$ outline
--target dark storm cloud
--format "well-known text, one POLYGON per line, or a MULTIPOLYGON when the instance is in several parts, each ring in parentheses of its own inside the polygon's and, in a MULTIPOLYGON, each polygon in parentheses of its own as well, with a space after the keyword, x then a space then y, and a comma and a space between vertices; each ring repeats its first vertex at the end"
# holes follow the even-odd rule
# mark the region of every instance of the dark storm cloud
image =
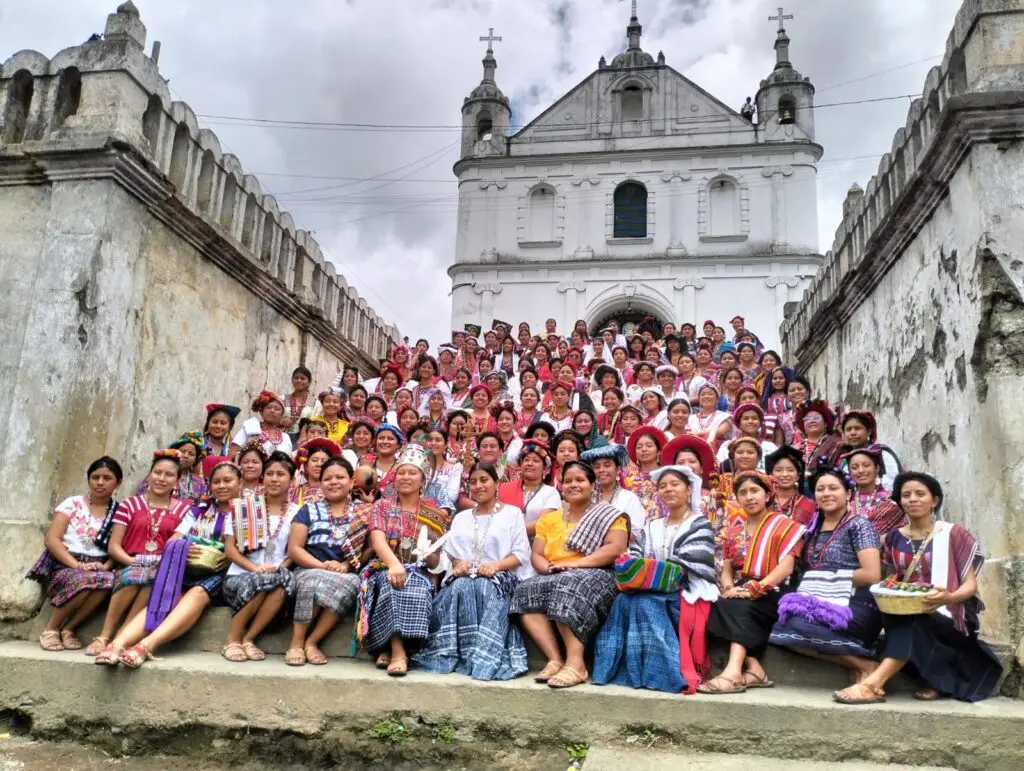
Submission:
MULTIPOLYGON (((274 128, 202 119, 280 201, 302 227, 315 231, 326 251, 379 314, 396 320, 408 335, 426 334, 433 341, 447 335, 447 268, 454 252, 457 188, 450 168, 457 158, 463 98, 480 82, 485 44, 478 41, 492 26, 503 41, 495 44, 498 84, 513 101, 516 125, 525 124, 594 70, 601 55, 610 57, 624 48, 630 2, 599 0, 311 0, 286 5, 268 0, 179 1, 135 0, 152 39, 163 41, 161 69, 176 97, 188 102, 197 113, 319 122, 441 127, 428 129, 274 128)), ((787 9, 792 63, 818 86, 817 105, 920 93, 931 56, 940 54, 960 0, 795 0, 787 9)), ((735 109, 773 68, 777 0, 639 0, 644 49, 653 54, 663 49, 669 64, 735 109)), ((816 108, 817 139, 827 150, 819 171, 819 215, 822 250, 830 248, 846 190, 854 180, 865 185, 905 119, 909 100, 816 108)), ((52 54, 99 31, 118 0, 35 0, 31 3, 0 2, 0 59, 24 47, 52 54)))

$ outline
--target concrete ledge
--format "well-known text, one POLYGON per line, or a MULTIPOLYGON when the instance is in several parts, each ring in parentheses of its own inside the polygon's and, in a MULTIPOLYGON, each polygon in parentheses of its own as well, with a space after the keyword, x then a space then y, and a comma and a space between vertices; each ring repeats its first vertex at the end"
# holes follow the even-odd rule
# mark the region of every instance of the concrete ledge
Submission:
MULTIPOLYGON (((452 746, 474 746, 496 754, 514 745, 539 749, 571 743, 622 745, 629 736, 657 736, 689 750, 806 759, 947 766, 965 771, 1016 771, 1024 766, 1024 704, 999 698, 972 705, 953 702, 919 703, 902 694, 881 705, 846 707, 833 703, 828 690, 787 687, 754 691, 736 697, 684 696, 588 685, 557 693, 526 679, 500 683, 481 683, 459 676, 442 676, 413 672, 405 679, 393 680, 363 661, 337 661, 323 667, 289 668, 279 659, 233 665, 210 653, 171 654, 135 672, 96 666, 78 653, 47 654, 30 642, 0 643, 0 709, 30 722, 32 735, 82 738, 105 732, 127 737, 143 730, 194 743, 215 731, 229 737, 265 736, 263 748, 289 753, 306 742, 330 743, 340 753, 356 741, 382 741, 373 728, 389 717, 406 725, 450 725, 452 746)), ((240 742, 231 751, 242 753, 240 742)))
MULTIPOLYGON (((829 692, 846 687, 849 683, 847 672, 835 665, 795 654, 783 649, 769 646, 763 659, 764 667, 775 683, 823 689, 829 692)), ((206 652, 219 653, 226 641, 231 618, 230 609, 221 607, 208 610, 193 630, 164 649, 170 653, 206 652)), ((369 659, 364 652, 353 653, 354 620, 351 616, 344 619, 325 641, 322 649, 330 657, 369 659)), ((290 624, 278 620, 259 638, 258 644, 267 654, 284 656, 290 640, 290 624)), ((52 611, 48 604, 31 623, 22 626, 17 638, 32 641, 37 640, 45 622, 52 611)), ((98 613, 79 629, 79 635, 86 644, 99 633, 102 623, 102 614, 98 613)), ((529 662, 532 670, 540 670, 547 661, 527 636, 529 662)), ((910 678, 900 675, 892 682, 889 691, 911 691, 918 687, 910 678)), ((727 653, 725 647, 712 644, 712 658, 716 669, 724 666, 727 653)))

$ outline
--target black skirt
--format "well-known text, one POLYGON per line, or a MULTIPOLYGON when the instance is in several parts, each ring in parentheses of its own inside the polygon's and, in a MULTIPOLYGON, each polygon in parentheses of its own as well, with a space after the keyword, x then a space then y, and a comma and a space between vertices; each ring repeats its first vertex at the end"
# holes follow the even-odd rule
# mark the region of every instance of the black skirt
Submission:
POLYGON ((965 635, 958 631, 950 618, 940 613, 926 615, 901 616, 884 614, 882 618, 885 631, 882 647, 883 657, 908 661, 908 673, 917 675, 930 686, 944 695, 961 701, 976 702, 992 695, 998 684, 1003 670, 1002 664, 990 647, 973 634, 965 635))
POLYGON ((713 606, 708 622, 707 631, 713 637, 742 645, 752 657, 762 653, 766 646, 773 627, 778 619, 778 605, 780 594, 776 592, 771 592, 758 599, 719 599, 713 606))

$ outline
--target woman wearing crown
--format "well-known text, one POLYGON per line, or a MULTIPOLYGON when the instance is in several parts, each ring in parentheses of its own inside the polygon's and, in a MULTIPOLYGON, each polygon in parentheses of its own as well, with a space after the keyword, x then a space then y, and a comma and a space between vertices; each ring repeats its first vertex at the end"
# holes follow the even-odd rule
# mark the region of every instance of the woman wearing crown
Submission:
POLYGON ((363 571, 357 636, 367 650, 377 657, 377 667, 387 669, 389 675, 397 677, 407 674, 410 649, 419 647, 428 637, 434 590, 434 583, 428 571, 437 567, 441 554, 438 542, 451 524, 449 515, 426 502, 422 495, 429 466, 429 453, 419 445, 409 445, 402 452, 395 465, 395 497, 382 498, 371 506, 369 514, 369 539, 375 558, 363 571))

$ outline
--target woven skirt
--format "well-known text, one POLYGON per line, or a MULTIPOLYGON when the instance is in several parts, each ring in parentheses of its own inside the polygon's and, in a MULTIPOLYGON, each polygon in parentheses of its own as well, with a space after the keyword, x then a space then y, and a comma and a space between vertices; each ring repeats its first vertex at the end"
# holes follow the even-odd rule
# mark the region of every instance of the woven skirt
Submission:
POLYGON ((582 568, 546 575, 538 575, 524 581, 516 587, 509 610, 510 614, 543 613, 549 620, 564 623, 580 641, 586 643, 597 631, 608 615, 617 594, 614 574, 611 570, 599 568, 582 568))
POLYGON ((270 592, 280 588, 284 589, 287 598, 294 595, 296 582, 292 572, 284 567, 272 573, 253 572, 237 575, 229 575, 225 577, 222 589, 223 600, 232 610, 236 614, 252 601, 257 595, 270 592))
POLYGON ((362 636, 363 644, 372 655, 388 647, 392 636, 400 636, 410 653, 428 638, 435 585, 422 569, 406 565, 407 579, 403 589, 395 589, 388 583, 388 570, 378 570, 367 577, 362 596, 361 616, 365 616, 366 633, 362 636))
POLYGON ((117 571, 117 578, 113 588, 115 592, 126 587, 142 587, 151 586, 155 581, 161 558, 161 555, 134 555, 132 564, 117 571))
POLYGON ((295 568, 294 573, 294 584, 295 606, 294 619, 295 623, 306 624, 311 623, 315 606, 321 607, 341 618, 353 611, 359 594, 360 580, 358 574, 348 573, 339 573, 321 569, 311 569, 295 568))
POLYGON ((788 648, 811 650, 824 655, 850 655, 865 658, 873 658, 874 644, 881 630, 881 614, 867 587, 859 587, 851 598, 849 607, 853 615, 845 630, 835 630, 824 624, 795 615, 775 624, 769 639, 771 644, 788 648))
MULTIPOLYGON (((51 605, 58 608, 64 606, 80 593, 91 591, 110 591, 117 579, 114 571, 91 571, 69 568, 53 558, 49 551, 44 551, 26 577, 39 582, 44 586, 51 605)), ((104 558, 75 554, 71 554, 73 558, 80 563, 103 562, 104 558)))
POLYGON ((760 599, 727 599, 721 598, 715 603, 708 621, 708 632, 711 636, 725 641, 738 643, 747 649, 749 655, 757 657, 763 651, 778 617, 778 603, 780 596, 778 592, 770 592, 760 599))
POLYGON ((989 646, 974 635, 961 634, 955 627, 951 619, 939 612, 927 615, 897 616, 886 614, 882 615, 885 637, 881 645, 884 657, 908 660, 907 672, 917 675, 931 687, 948 697, 967 702, 975 702, 991 696, 997 687, 1003 671, 1002 663, 989 646))

